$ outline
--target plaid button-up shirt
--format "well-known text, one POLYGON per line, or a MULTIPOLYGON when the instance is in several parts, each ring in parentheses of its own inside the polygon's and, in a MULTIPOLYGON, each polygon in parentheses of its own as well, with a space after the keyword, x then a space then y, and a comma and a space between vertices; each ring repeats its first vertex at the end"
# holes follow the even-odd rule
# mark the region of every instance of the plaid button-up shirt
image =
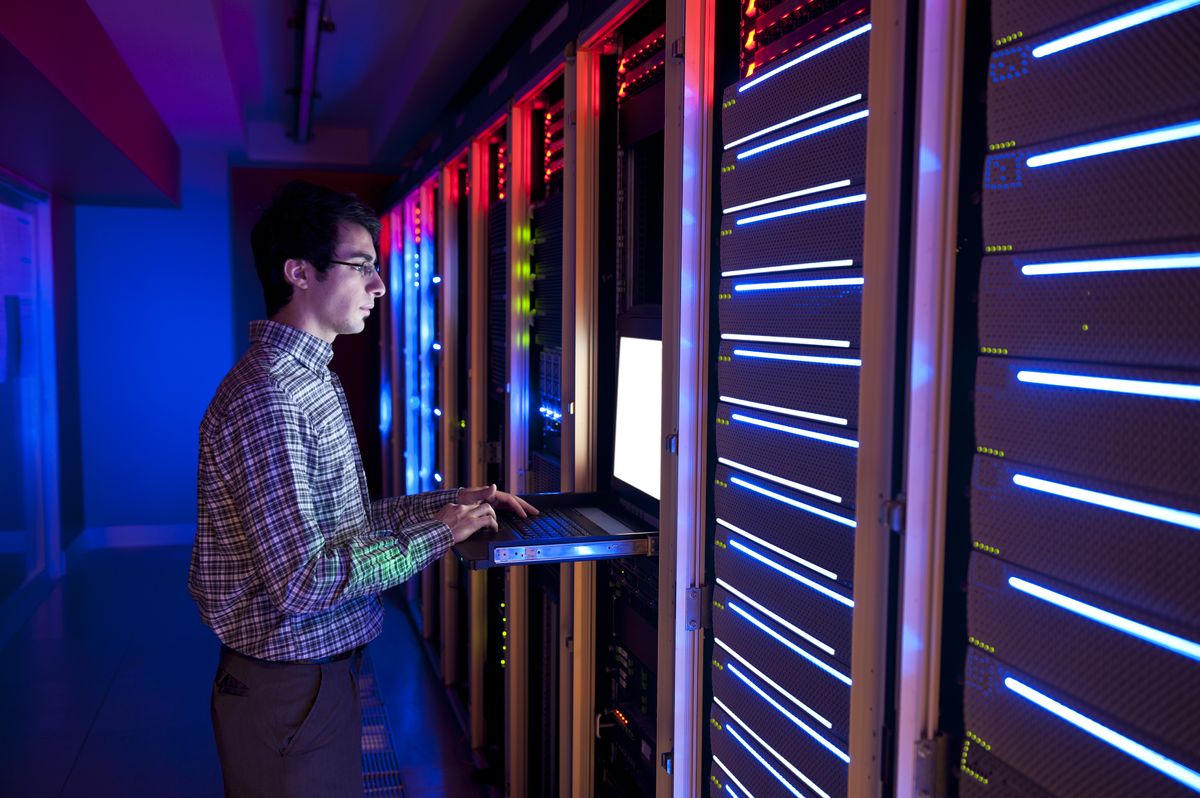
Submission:
POLYGON ((189 588, 203 619, 226 645, 244 654, 268 660, 287 661, 316 659, 342 652, 372 640, 380 631, 384 612, 378 593, 408 579, 447 551, 452 542, 450 529, 430 516, 456 496, 453 490, 371 501, 342 386, 329 367, 332 345, 290 326, 265 320, 250 324, 251 347, 222 382, 201 423, 198 483, 198 526, 191 559, 189 588))

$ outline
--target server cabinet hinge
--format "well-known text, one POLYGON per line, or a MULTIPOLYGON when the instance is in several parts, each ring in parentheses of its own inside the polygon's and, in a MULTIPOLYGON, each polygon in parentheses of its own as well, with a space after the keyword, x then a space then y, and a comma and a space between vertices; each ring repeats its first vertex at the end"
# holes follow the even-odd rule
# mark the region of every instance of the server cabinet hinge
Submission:
POLYGON ((664 448, 667 453, 674 454, 678 454, 678 433, 671 433, 664 438, 664 448))
POLYGON ((663 753, 660 758, 661 765, 667 774, 671 776, 673 769, 673 752, 669 751, 663 753))
POLYGON ((712 608, 713 589, 711 584, 687 588, 686 593, 685 619, 686 627, 689 631, 711 628, 712 623, 711 606, 712 608))
POLYGON ((673 41, 671 47, 671 54, 673 58, 680 59, 684 58, 684 37, 680 37, 673 41))
POLYGON ((946 735, 940 732, 932 738, 922 738, 916 742, 915 761, 915 795, 919 798, 946 798, 949 768, 947 758, 948 743, 946 735))
POLYGON ((881 521, 886 525, 888 529, 894 533, 900 534, 904 532, 905 518, 905 501, 902 495, 884 502, 881 508, 881 521))

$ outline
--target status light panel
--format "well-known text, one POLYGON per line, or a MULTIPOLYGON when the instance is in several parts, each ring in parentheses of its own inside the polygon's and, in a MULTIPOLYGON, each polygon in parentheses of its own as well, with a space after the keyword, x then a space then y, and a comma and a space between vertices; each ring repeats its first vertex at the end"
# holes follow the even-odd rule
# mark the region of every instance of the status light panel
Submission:
POLYGON ((1200 444, 1200 224, 1195 195, 1200 175, 1200 49, 1200 0, 1141 0, 1134 2, 994 0, 988 103, 988 150, 982 185, 985 257, 981 263, 971 513, 972 550, 968 591, 968 648, 964 700, 966 733, 959 759, 961 795, 1179 796, 1200 793, 1200 444))
POLYGON ((393 318, 402 319, 405 433, 404 458, 406 492, 413 494, 438 488, 443 479, 437 464, 437 434, 435 424, 441 421, 441 410, 436 407, 437 388, 435 360, 441 347, 436 340, 434 225, 431 202, 421 202, 434 194, 432 187, 427 186, 415 192, 401 204, 401 213, 403 244, 400 270, 393 265, 392 294, 393 318))
POLYGON ((751 76, 725 90, 722 107, 724 139, 720 198, 719 403, 716 410, 714 643, 712 667, 713 701, 710 717, 712 796, 844 796, 847 790, 856 480, 866 143, 869 23, 863 3, 824 4, 818 24, 790 31, 802 43, 786 56, 758 65, 751 76))

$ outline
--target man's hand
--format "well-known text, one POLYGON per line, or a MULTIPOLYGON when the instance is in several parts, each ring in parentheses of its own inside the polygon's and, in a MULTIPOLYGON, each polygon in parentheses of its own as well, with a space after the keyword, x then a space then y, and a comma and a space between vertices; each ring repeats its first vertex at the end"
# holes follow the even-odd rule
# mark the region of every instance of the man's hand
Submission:
POLYGON ((526 518, 532 515, 538 515, 539 511, 527 502, 516 496, 502 491, 498 491, 495 484, 487 486, 471 488, 460 488, 458 492, 458 501, 463 504, 469 504, 477 502, 485 503, 498 510, 506 510, 512 512, 522 518, 526 518))
POLYGON ((449 526, 455 544, 463 542, 480 529, 487 528, 498 529, 495 510, 487 503, 451 504, 445 506, 432 518, 449 526))

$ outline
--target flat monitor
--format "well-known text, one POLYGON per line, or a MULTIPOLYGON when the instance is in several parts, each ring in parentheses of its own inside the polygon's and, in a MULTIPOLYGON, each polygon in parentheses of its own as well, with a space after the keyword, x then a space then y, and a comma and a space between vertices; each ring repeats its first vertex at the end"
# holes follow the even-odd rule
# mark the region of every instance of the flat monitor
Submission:
POLYGON ((661 432, 662 384, 662 341, 652 338, 623 335, 618 340, 618 365, 613 473, 614 478, 657 502, 660 498, 660 476, 663 441, 661 432))

